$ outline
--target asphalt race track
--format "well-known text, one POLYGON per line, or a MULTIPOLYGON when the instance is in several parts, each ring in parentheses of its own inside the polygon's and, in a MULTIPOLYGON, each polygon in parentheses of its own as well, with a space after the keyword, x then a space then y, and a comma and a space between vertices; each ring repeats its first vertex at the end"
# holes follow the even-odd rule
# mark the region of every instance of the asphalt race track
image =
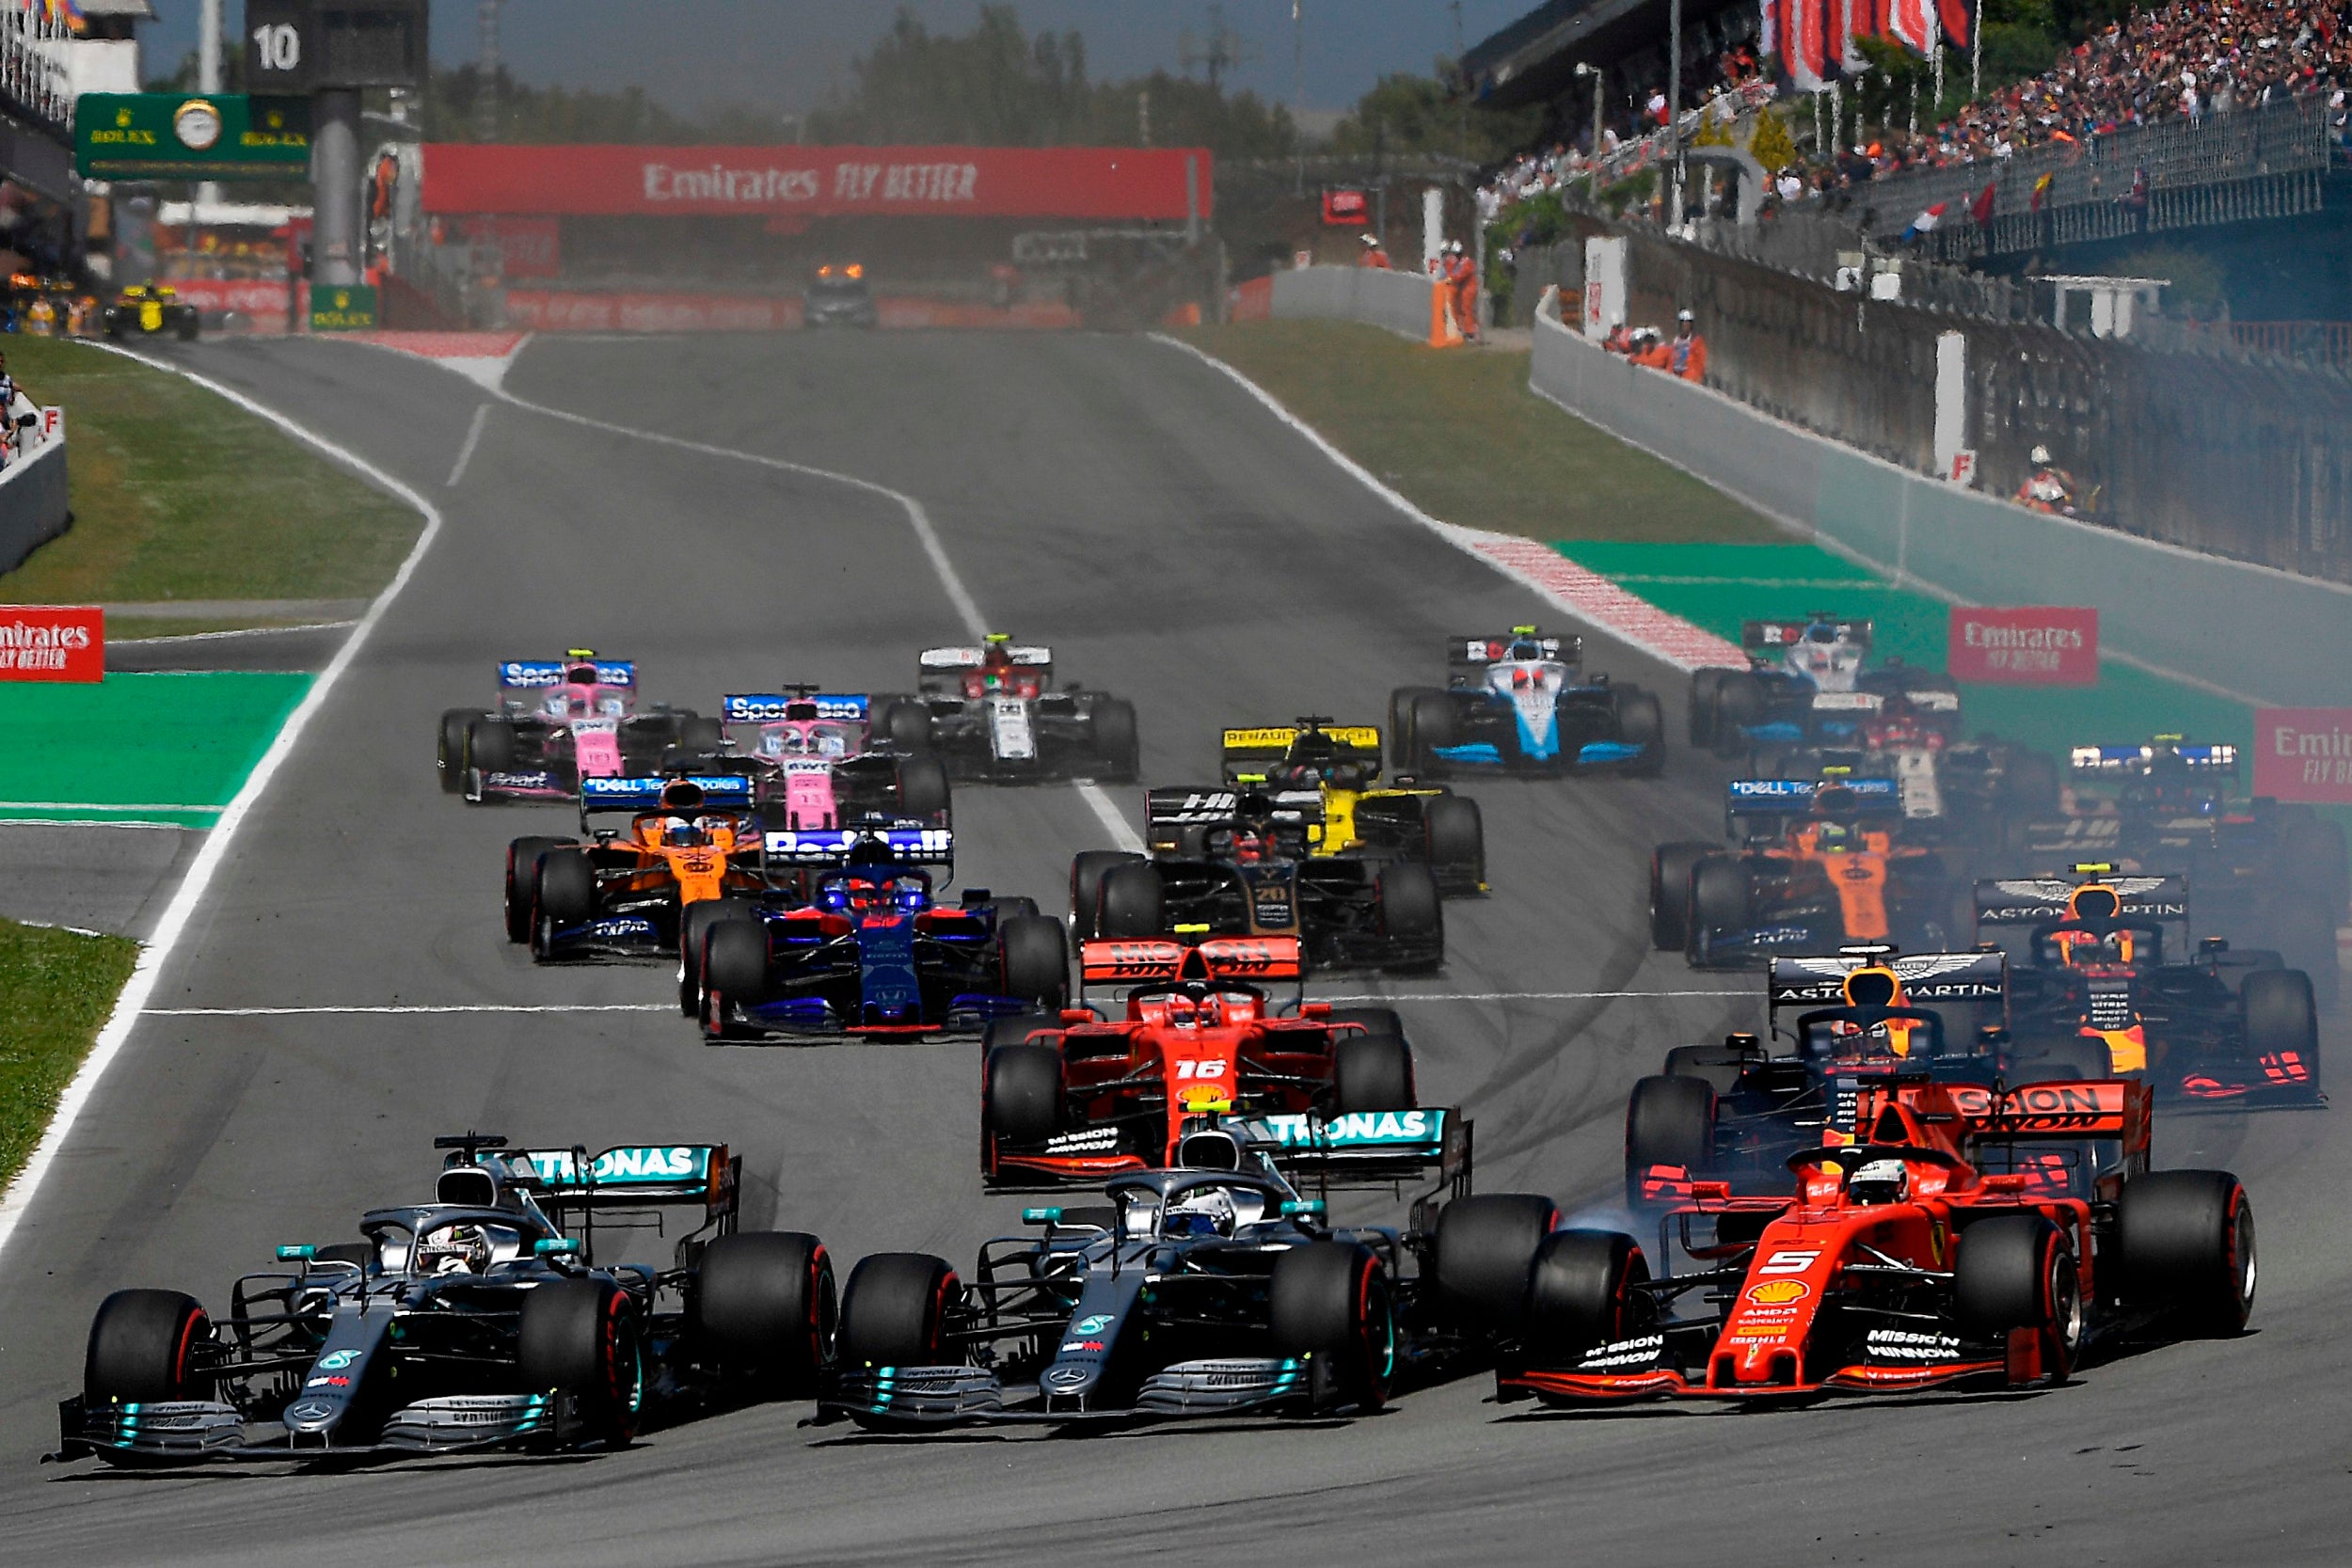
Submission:
MULTIPOLYGON (((918 647, 965 634, 903 513, 886 496, 497 406, 459 487, 442 485, 484 392, 446 371, 353 345, 251 341, 190 348, 189 361, 396 472, 445 508, 447 527, 252 815, 153 995, 153 1009, 645 1004, 642 1011, 148 1016, 114 1065, 0 1264, 0 1521, 10 1562, 663 1563, 1089 1561, 1225 1552, 1297 1562, 1557 1561, 1637 1553, 1673 1563, 2343 1561, 2352 1523, 2352 1371, 2339 1333, 2352 1276, 2343 1217, 2352 1143, 2329 1112, 2164 1122, 2159 1164, 2230 1164, 2249 1180, 2261 1220, 2262 1291, 2249 1337, 2137 1354, 2048 1392, 1755 1413, 1505 1414, 1480 1376, 1414 1392, 1358 1423, 1161 1428, 1088 1441, 986 1434, 899 1442, 800 1426, 806 1405, 775 1406, 649 1433, 627 1453, 561 1461, 446 1460, 356 1473, 124 1473, 36 1465, 77 1376, 90 1309, 119 1285, 179 1285, 222 1307, 230 1280, 280 1242, 342 1240, 360 1209, 428 1192, 434 1135, 475 1127, 543 1143, 721 1139, 748 1153, 747 1224, 817 1230, 846 1271, 867 1250, 933 1249, 961 1264, 1020 1204, 977 1192, 976 1044, 706 1048, 670 1008, 666 968, 535 969, 499 929, 503 842, 561 812, 467 809, 437 792, 429 750, 439 709, 489 695, 492 661, 580 644, 639 660, 648 696, 712 705, 723 688, 805 678, 862 690, 904 689, 918 647)), ((534 342, 506 381, 515 397, 866 478, 917 497, 990 624, 1055 645, 1062 673, 1136 699, 1152 783, 1210 776, 1219 723, 1315 711, 1381 722, 1390 687, 1438 675, 1440 636, 1556 615, 1390 510, 1209 367, 1148 339, 890 335, 534 342)), ((1617 1185, 1626 1090, 1671 1045, 1759 1017, 1755 979, 1700 976, 1645 948, 1647 845, 1720 827, 1716 766, 1678 754, 1664 783, 1481 784, 1496 892, 1449 908, 1451 965, 1406 1007, 1425 1101, 1466 1104, 1478 1119, 1479 1186, 1605 1205, 1617 1185), (1439 1000, 1518 992, 1635 994, 1571 1000, 1439 1000)), ((1061 905, 1070 852, 1107 840, 1076 789, 959 790, 961 879, 1061 905)), ((1595 638, 1593 665, 1661 689, 1680 735, 1679 680, 1595 638)), ((2333 1070, 2350 1072, 2341 1016, 2329 1022, 2333 1070)))

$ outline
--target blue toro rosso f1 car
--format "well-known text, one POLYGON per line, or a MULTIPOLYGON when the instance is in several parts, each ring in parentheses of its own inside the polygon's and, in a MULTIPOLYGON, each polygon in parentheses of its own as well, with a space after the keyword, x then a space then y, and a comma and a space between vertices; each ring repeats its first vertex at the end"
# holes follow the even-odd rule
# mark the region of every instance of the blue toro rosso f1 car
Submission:
POLYGON ((1508 635, 1454 637, 1449 641, 1447 688, 1399 688, 1390 698, 1394 769, 1428 779, 1457 770, 1545 774, 1611 771, 1654 776, 1664 768, 1664 727, 1656 695, 1582 670, 1581 638, 1539 635, 1534 626, 1517 626, 1508 635))
POLYGON ((978 1033, 991 1019, 1061 1006, 1069 983, 1065 927, 1026 897, 993 897, 987 889, 968 888, 956 907, 937 904, 930 866, 953 866, 953 831, 912 821, 878 819, 855 828, 823 831, 770 830, 761 847, 770 876, 794 875, 803 901, 792 907, 749 903, 722 911, 697 933, 697 949, 686 958, 699 982, 699 1015, 707 1037, 713 1040, 778 1035, 915 1037, 946 1032, 978 1033))

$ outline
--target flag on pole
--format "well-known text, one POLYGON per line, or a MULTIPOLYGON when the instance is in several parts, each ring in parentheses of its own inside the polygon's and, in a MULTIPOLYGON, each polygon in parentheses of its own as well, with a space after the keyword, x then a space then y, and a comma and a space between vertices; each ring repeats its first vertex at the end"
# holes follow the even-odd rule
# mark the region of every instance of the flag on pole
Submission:
POLYGON ((1979 5, 1978 0, 1936 0, 1936 7, 1945 37, 1954 47, 1965 49, 1972 47, 1979 5))
POLYGON ((1869 67, 1867 59, 1859 50, 1858 40, 1868 28, 1871 0, 1830 0, 1836 7, 1836 25, 1837 63, 1842 73, 1850 76, 1858 74, 1869 67))
POLYGON ((1935 25, 1931 16, 1931 0, 1891 0, 1885 31, 1913 53, 1924 57, 1929 55, 1934 43, 1933 31, 1935 25))
POLYGON ((1778 25, 1780 0, 1759 0, 1759 53, 1763 55, 1776 55, 1780 51, 1779 29, 1778 25))
POLYGON ((1989 224, 1994 214, 1996 197, 1996 182, 1990 182, 1971 204, 1970 214, 1973 221, 1980 228, 1989 224))
POLYGON ((2036 181, 2031 191, 2029 211, 2036 213, 2040 212, 2046 197, 2054 182, 2055 176, 2054 172, 2043 172, 2036 181))
POLYGON ((1803 92, 1820 92, 1827 83, 1826 37, 1830 7, 1836 0, 1778 0, 1784 8, 1780 32, 1788 43, 1784 60, 1794 88, 1803 92))
POLYGON ((1948 206, 1948 202, 1939 202, 1922 211, 1903 232, 1900 240, 1907 244, 1937 229, 1948 206))

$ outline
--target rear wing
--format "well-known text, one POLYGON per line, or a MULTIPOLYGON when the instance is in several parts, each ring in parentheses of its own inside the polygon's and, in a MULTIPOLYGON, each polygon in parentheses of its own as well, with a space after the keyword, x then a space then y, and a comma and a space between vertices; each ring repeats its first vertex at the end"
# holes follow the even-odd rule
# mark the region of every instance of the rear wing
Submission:
POLYGON ((2122 918, 2164 923, 2185 923, 2189 917, 2187 882, 2180 876, 2101 876, 2086 879, 2047 878, 1982 879, 1973 885, 1977 927, 2026 927, 2069 919, 2069 898, 2086 885, 2104 886, 2117 894, 2122 918))
POLYGON ((1471 1122, 1456 1108, 1422 1108, 1342 1114, 1279 1114, 1236 1118, 1226 1125, 1246 1146, 1262 1151, 1283 1174, 1312 1178, 1320 1184, 1387 1184, 1434 1173, 1447 1188, 1469 1178, 1471 1122))
POLYGON ((575 660, 503 660, 498 667, 498 684, 501 689, 513 690, 551 688, 564 684, 565 672, 581 664, 594 663, 600 685, 634 689, 636 684, 633 661, 600 659, 579 659, 575 660))
POLYGON ((1816 780, 1786 779, 1737 779, 1728 783, 1725 800, 1725 834, 1738 838, 1743 823, 1766 832, 1773 821, 1810 815, 1820 792, 1836 786, 1850 792, 1862 815, 1900 816, 1903 809, 1899 784, 1892 778, 1857 778, 1839 776, 1816 780))
POLYGON ((1853 948, 1834 956, 1800 957, 1773 956, 1768 974, 1768 1007, 1773 1011, 1794 1006, 1836 1006, 1846 1003, 1845 980, 1857 970, 1867 968, 1891 970, 1900 986, 1904 1002, 1911 1005, 1994 1000, 2007 993, 2008 958, 1999 952, 1932 953, 1902 955, 1884 949, 1853 948))
MULTIPOLYGON (((940 673, 982 667, 985 657, 985 648, 972 647, 939 647, 923 650, 918 657, 918 667, 925 673, 940 673)), ((1011 665, 1032 668, 1049 667, 1052 662, 1051 647, 1040 645, 1007 645, 1004 652, 1011 665)))
POLYGON ((1581 662, 1581 636, 1535 635, 1533 626, 1493 636, 1461 635, 1448 640, 1448 659, 1450 670, 1464 673, 1515 657, 1513 649, 1522 644, 1534 644, 1540 658, 1576 665, 1581 662))
POLYGON ((627 811, 639 813, 670 809, 685 812, 749 809, 755 800, 753 781, 746 776, 692 776, 679 777, 585 778, 580 781, 580 810, 583 817, 596 813, 627 811))
POLYGON ((1258 981, 1301 979, 1304 966, 1302 948, 1296 937, 1213 938, 1192 943, 1171 939, 1091 939, 1080 942, 1080 986, 1132 987, 1189 979, 1258 981))
POLYGON ((768 862, 807 866, 844 864, 860 844, 878 843, 887 847, 893 860, 907 865, 954 865, 954 836, 951 829, 927 825, 916 819, 895 819, 836 830, 771 830, 763 835, 763 851, 768 862))
POLYGON ((709 1218, 734 1211, 738 1197, 741 1162, 723 1145, 618 1146, 589 1158, 584 1148, 507 1150, 495 1157, 504 1161, 506 1182, 528 1191, 542 1208, 604 1209, 698 1205, 709 1218))
POLYGON ((2153 1114, 2153 1088, 2142 1081, 2102 1079, 2031 1084, 1999 1092, 1980 1085, 1946 1085, 1956 1109, 1965 1120, 1970 1140, 2121 1138, 2127 1150, 2147 1148, 2153 1114))
POLYGON ((1742 622, 1740 638, 1742 649, 1752 655, 1776 654, 1803 641, 1808 629, 1827 624, 1840 641, 1857 645, 1867 652, 1872 642, 1873 624, 1868 618, 1837 620, 1822 614, 1791 620, 1755 620, 1742 622))
POLYGON ((2070 749, 2069 768, 2076 778, 2088 781, 2137 779, 2152 772, 2159 753, 2171 755, 2195 773, 2224 775, 2235 779, 2239 767, 2239 748, 2229 743, 2186 743, 2162 738, 2152 744, 2114 746, 2079 746, 2070 749))
POLYGON ((1368 725, 1341 726, 1317 723, 1227 728, 1222 732, 1221 748, 1227 768, 1255 761, 1276 762, 1283 758, 1300 736, 1316 731, 1329 736, 1343 753, 1355 753, 1348 759, 1377 768, 1383 752, 1379 728, 1368 725))
POLYGON ((869 720, 869 699, 866 695, 818 693, 800 695, 774 693, 731 693, 723 697, 722 719, 726 723, 775 722, 794 718, 844 721, 864 722, 869 720), (790 710, 796 705, 807 710, 796 715, 790 710))

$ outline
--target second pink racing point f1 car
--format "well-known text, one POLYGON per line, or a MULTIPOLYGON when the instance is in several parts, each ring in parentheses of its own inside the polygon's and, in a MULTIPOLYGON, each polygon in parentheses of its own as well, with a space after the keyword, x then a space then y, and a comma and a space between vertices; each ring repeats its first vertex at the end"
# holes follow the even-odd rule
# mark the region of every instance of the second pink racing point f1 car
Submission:
POLYGON ((630 661, 597 658, 590 649, 573 649, 561 660, 505 660, 498 666, 499 705, 491 710, 451 709, 441 716, 437 756, 443 790, 476 803, 501 800, 571 801, 579 797, 580 780, 656 773, 672 747, 689 752, 716 751, 722 736, 719 722, 661 704, 640 709, 636 668, 630 661))

